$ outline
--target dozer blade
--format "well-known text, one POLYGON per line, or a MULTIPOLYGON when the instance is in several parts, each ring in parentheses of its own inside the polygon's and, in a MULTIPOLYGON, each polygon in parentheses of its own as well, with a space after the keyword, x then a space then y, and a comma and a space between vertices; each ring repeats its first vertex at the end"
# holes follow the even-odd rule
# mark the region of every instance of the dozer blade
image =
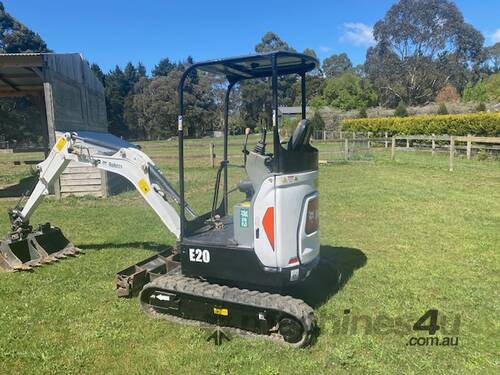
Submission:
POLYGON ((47 223, 39 226, 38 230, 25 233, 19 239, 17 234, 9 233, 0 243, 0 268, 11 272, 15 271, 30 270, 34 267, 53 262, 65 257, 74 255, 82 251, 73 245, 63 234, 59 228, 47 223))
POLYGON ((158 277, 165 274, 175 268, 179 266, 179 258, 178 254, 174 252, 172 248, 167 249, 148 258, 117 273, 115 278, 116 284, 116 292, 119 297, 129 298, 141 291, 143 286, 158 277))

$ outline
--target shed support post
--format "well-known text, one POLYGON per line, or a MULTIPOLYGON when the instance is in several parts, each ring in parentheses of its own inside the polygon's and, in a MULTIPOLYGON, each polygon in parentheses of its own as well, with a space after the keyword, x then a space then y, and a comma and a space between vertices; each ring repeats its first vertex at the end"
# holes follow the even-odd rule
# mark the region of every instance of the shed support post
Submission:
MULTIPOLYGON (((54 104, 52 86, 49 82, 44 82, 43 85, 44 90, 45 108, 49 146, 51 148, 55 145, 56 141, 55 126, 55 119, 54 104)), ((53 187, 56 198, 61 198, 60 180, 59 179, 54 183, 53 187)))

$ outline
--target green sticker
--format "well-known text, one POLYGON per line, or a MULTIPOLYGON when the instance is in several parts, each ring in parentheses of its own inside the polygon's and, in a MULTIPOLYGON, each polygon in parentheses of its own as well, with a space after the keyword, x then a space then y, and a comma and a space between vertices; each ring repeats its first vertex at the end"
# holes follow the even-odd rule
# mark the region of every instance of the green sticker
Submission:
POLYGON ((240 227, 245 228, 249 227, 248 226, 249 212, 248 208, 240 208, 240 227))

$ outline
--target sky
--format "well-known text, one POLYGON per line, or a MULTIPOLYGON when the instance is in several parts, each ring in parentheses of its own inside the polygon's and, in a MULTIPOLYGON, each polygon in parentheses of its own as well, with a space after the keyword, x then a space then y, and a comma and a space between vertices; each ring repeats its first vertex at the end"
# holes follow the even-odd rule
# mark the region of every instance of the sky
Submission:
MULTIPOLYGON (((7 11, 27 26, 41 35, 51 49, 57 52, 80 52, 91 62, 98 63, 106 73, 117 65, 123 67, 129 60, 134 63, 143 62, 149 72, 161 58, 167 57, 174 61, 184 60, 189 54, 197 61, 252 53, 255 45, 267 31, 273 31, 298 51, 308 48, 314 49, 321 60, 335 53, 346 52, 355 65, 364 62, 366 49, 373 44, 372 27, 396 1, 382 0, 289 1, 261 0, 207 0, 203 1, 153 0, 131 1, 123 0, 88 0, 84 1, 54 0, 2 0, 7 11)), ((500 41, 500 0, 457 0, 456 2, 466 21, 484 34, 486 46, 500 41)))

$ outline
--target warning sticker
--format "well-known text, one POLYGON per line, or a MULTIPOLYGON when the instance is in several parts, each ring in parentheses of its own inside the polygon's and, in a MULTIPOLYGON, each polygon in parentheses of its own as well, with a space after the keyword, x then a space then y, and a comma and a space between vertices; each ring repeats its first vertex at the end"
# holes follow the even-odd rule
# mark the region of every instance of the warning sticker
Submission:
POLYGON ((61 136, 55 145, 55 149, 59 152, 62 150, 67 142, 66 138, 61 136))
POLYGON ((214 307, 213 310, 214 314, 217 315, 228 316, 228 309, 226 308, 218 308, 214 307))
POLYGON ((248 208, 240 208, 240 227, 245 228, 249 227, 248 226, 249 215, 249 211, 248 208))
POLYGON ((150 189, 149 185, 144 178, 143 178, 139 180, 138 185, 138 186, 143 193, 147 193, 151 190, 150 189))

